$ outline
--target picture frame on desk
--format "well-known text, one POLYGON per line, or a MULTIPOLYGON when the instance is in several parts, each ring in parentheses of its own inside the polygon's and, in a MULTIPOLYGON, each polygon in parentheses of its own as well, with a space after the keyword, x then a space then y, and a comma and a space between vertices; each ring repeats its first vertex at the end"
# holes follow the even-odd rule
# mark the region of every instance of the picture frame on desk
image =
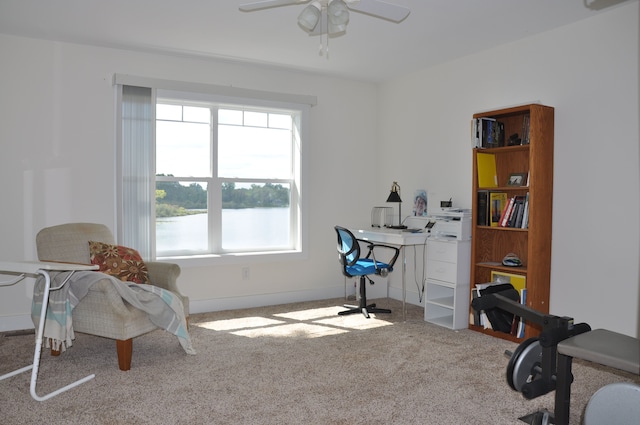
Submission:
POLYGON ((507 186, 519 186, 517 187, 525 186, 526 181, 527 173, 511 173, 507 181, 507 186))
POLYGON ((414 195, 414 199, 413 216, 420 217, 425 217, 428 215, 427 210, 428 212, 427 205, 428 207, 427 198, 427 191, 424 189, 420 189, 415 191, 414 195))

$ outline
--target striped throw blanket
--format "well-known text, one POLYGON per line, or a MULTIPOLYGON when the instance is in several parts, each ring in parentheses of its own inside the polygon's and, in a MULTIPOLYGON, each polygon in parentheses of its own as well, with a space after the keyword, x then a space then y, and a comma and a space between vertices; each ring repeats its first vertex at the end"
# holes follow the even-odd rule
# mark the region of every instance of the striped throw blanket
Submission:
MULTIPOLYGON (((120 296, 131 305, 147 313, 152 323, 161 328, 177 336, 182 347, 189 354, 195 354, 187 329, 183 306, 181 300, 171 292, 152 285, 130 283, 102 273, 93 271, 76 271, 61 289, 50 291, 48 307, 45 320, 44 335, 45 347, 51 346, 54 350, 63 351, 72 345, 72 341, 75 337, 72 324, 72 310, 87 293, 93 284, 103 279, 110 280, 120 296)), ((35 282, 31 313, 34 324, 38 328, 41 311, 45 285, 45 278, 41 276, 35 282)), ((59 273, 51 273, 51 288, 57 287, 68 277, 69 271, 59 273)))

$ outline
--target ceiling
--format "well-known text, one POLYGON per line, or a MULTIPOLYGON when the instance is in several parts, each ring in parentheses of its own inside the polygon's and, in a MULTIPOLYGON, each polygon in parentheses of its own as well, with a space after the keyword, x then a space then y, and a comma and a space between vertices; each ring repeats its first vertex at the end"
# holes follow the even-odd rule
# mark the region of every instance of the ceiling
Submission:
MULTIPOLYGON (((328 56, 319 54, 320 38, 307 35, 297 24, 297 16, 306 5, 285 6, 252 12, 240 12, 237 6, 254 0, 0 0, 0 33, 109 47, 216 58, 278 66, 376 82, 398 77, 408 73, 591 17, 621 3, 637 0, 385 0, 411 9, 410 15, 399 24, 352 11, 346 34, 329 40, 328 56)), ((322 42, 326 48, 327 40, 323 36, 322 42)))

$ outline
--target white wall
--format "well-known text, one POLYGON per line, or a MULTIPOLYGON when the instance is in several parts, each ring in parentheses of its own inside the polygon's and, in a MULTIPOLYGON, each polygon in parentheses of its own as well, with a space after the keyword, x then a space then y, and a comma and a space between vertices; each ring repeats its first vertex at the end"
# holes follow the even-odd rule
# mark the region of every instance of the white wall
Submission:
MULTIPOLYGON (((579 23, 400 78, 379 87, 366 83, 244 65, 0 36, 2 75, 0 82, 0 176, 4 183, 0 219, 0 259, 35 259, 35 234, 43 227, 69 221, 99 221, 115 229, 115 160, 112 73, 119 73, 318 96, 318 105, 312 109, 309 178, 309 257, 301 261, 251 263, 251 280, 241 280, 241 264, 183 268, 180 284, 196 309, 225 308, 341 296, 343 280, 336 264, 334 224, 367 225, 371 206, 382 204, 394 179, 401 184, 405 202, 416 188, 429 189, 431 203, 452 197, 455 206, 471 206, 471 157, 468 122, 474 112, 538 100, 556 108, 554 226, 551 302, 551 313, 573 316, 577 320, 632 335, 639 335, 639 189, 638 2, 633 2, 579 23), (357 189, 344 192, 345 178, 357 189)), ((28 321, 32 282, 0 289, 0 329, 15 329, 28 321)), ((417 296, 415 286, 408 282, 409 300, 417 296)), ((411 202, 404 203, 403 213, 410 213, 411 202)), ((397 287, 397 273, 392 273, 392 283, 397 287)))
MULTIPOLYGON (((0 226, 0 259, 36 259, 35 235, 43 227, 67 222, 84 221, 105 223, 115 232, 115 200, 114 89, 111 83, 112 73, 119 73, 297 94, 317 95, 319 104, 311 109, 311 138, 306 142, 310 153, 307 188, 309 212, 309 248, 307 258, 298 261, 245 263, 192 267, 182 264, 181 288, 192 300, 191 310, 221 309, 260 304, 274 304, 306 299, 339 297, 344 293, 344 281, 338 267, 333 226, 347 220, 368 224, 371 198, 387 189, 376 188, 366 176, 377 155, 372 143, 376 138, 376 87, 369 83, 343 80, 275 69, 85 46, 0 35, 0 55, 2 59, 2 78, 0 82, 0 174, 3 184, 0 226), (250 266, 250 280, 242 281, 242 266, 250 266), (343 190, 353 184, 355 190, 343 190)), ((28 325, 33 280, 0 289, 0 331, 28 325)))
POLYGON ((407 76, 384 84, 380 94, 381 137, 380 141, 381 163, 379 178, 381 183, 398 180, 406 194, 424 186, 440 195, 435 201, 453 197, 454 205, 468 208, 471 204, 471 152, 469 138, 469 122, 473 113, 538 100, 555 108, 554 205, 550 311, 554 314, 572 316, 577 321, 638 337, 640 326, 639 253, 639 182, 639 13, 638 1, 584 21, 407 76))

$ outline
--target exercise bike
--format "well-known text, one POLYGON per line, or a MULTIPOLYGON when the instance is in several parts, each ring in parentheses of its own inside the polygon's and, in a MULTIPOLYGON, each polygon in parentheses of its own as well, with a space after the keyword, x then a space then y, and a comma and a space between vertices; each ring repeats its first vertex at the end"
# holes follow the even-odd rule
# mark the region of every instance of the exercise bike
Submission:
MULTIPOLYGON (((507 382, 511 388, 523 394, 526 399, 533 399, 557 389, 558 377, 558 344, 564 340, 591 330, 588 324, 574 324, 573 318, 541 313, 514 300, 520 298, 514 287, 510 287, 500 292, 484 294, 472 301, 472 307, 477 311, 488 311, 495 309, 506 311, 524 320, 541 326, 542 331, 538 337, 529 338, 520 344, 513 353, 508 351, 504 353, 510 357, 507 368, 507 382)), ((565 399, 559 400, 558 391, 556 397, 556 408, 553 413, 546 410, 541 410, 519 418, 523 422, 533 425, 545 425, 549 424, 568 425, 569 415, 569 393, 565 399)), ((568 373, 561 377, 561 382, 573 382, 573 377, 569 368, 568 373)))

